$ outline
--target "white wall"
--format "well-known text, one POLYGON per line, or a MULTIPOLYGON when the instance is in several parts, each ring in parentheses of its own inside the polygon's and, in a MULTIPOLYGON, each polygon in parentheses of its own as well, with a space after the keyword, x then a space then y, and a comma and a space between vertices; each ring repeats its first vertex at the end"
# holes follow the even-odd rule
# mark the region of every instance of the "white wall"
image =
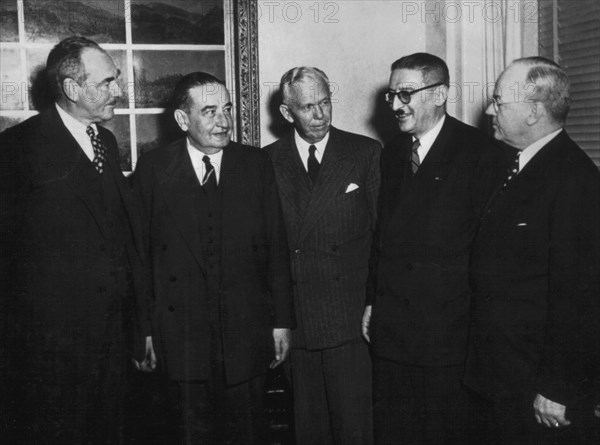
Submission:
MULTIPOLYGON (((485 102, 483 91, 490 76, 486 66, 490 44, 486 39, 486 31, 490 26, 498 28, 511 11, 511 2, 531 4, 533 0, 504 0, 505 16, 501 17, 488 0, 471 1, 429 0, 348 0, 326 1, 303 0, 299 1, 259 1, 259 74, 262 87, 261 102, 261 142, 263 146, 275 140, 280 134, 279 120, 273 94, 282 74, 290 68, 302 65, 315 66, 325 71, 334 85, 333 124, 342 129, 368 135, 383 141, 395 133, 395 123, 381 96, 387 85, 391 63, 401 56, 420 51, 430 52, 445 59, 449 66, 451 79, 460 86, 448 108, 450 113, 474 125, 479 124, 485 102)), ((517 22, 524 22, 525 15, 514 10, 513 15, 517 22)), ((505 46, 496 44, 490 51, 503 52, 505 46)))

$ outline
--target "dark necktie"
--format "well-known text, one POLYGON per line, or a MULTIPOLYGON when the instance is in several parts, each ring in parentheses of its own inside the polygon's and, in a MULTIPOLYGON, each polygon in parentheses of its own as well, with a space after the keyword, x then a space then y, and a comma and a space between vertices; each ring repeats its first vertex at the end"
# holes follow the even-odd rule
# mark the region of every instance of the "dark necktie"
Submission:
POLYGON ((501 190, 504 190, 507 186, 510 181, 518 174, 519 170, 519 161, 521 153, 519 149, 515 155, 515 158, 511 165, 508 169, 506 173, 505 177, 501 190))
POLYGON ((208 194, 212 194, 216 191, 217 187, 216 174, 214 167, 211 163, 209 157, 205 155, 202 159, 205 165, 205 174, 203 178, 202 183, 203 188, 208 194))
POLYGON ((93 128, 91 126, 87 126, 86 132, 90 138, 92 145, 94 153, 94 157, 92 162, 96 170, 101 174, 103 173, 104 165, 106 161, 106 148, 103 144, 99 136, 95 133, 93 128))
POLYGON ((310 145, 309 150, 309 155, 307 164, 308 170, 308 174, 311 180, 313 185, 316 183, 318 176, 320 165, 315 155, 316 148, 314 145, 310 145))
POLYGON ((418 152, 418 149, 421 145, 419 140, 417 139, 416 138, 412 145, 411 163, 411 167, 413 175, 416 174, 420 166, 420 160, 418 152))

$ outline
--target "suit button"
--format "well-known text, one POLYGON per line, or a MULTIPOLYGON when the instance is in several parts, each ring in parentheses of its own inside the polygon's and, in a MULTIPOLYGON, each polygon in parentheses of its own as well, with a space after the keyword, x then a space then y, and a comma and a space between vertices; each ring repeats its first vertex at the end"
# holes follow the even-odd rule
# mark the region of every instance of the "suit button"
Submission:
POLYGON ((493 340, 491 336, 490 335, 486 335, 485 338, 486 342, 489 343, 493 343, 493 340))
POLYGON ((212 213, 208 213, 208 217, 211 218, 213 217, 212 213))
POLYGON ((173 305, 169 305, 168 307, 168 311, 170 312, 174 312, 175 311, 175 307, 173 305))
POLYGON ((408 306, 410 304, 410 300, 407 298, 403 298, 405 299, 402 299, 403 304, 406 306, 408 306))
POLYGON ((106 250, 106 246, 103 244, 102 243, 99 247, 99 249, 101 252, 105 252, 106 250))
POLYGON ((341 280, 340 276, 335 276, 335 281, 339 281, 338 282, 341 280))
POLYGON ((98 288, 98 292, 102 293, 106 292, 106 287, 104 286, 99 286, 98 288))
POLYGON ((254 245, 252 246, 252 250, 256 252, 257 250, 258 252, 258 246, 254 245))
POLYGON ((171 276, 169 279, 169 281, 173 283, 174 282, 176 281, 176 277, 175 276, 171 276))
POLYGON ((334 253, 335 252, 338 250, 338 246, 335 244, 334 243, 331 247, 331 249, 334 253))
POLYGON ((296 286, 297 285, 297 281, 295 280, 293 280, 291 281, 292 285, 296 286))
POLYGON ((164 251, 168 250, 167 249, 167 245, 165 244, 164 244, 161 246, 161 250, 164 251))
POLYGON ((411 264, 406 264, 405 266, 406 270, 411 271, 413 270, 414 266, 411 264))

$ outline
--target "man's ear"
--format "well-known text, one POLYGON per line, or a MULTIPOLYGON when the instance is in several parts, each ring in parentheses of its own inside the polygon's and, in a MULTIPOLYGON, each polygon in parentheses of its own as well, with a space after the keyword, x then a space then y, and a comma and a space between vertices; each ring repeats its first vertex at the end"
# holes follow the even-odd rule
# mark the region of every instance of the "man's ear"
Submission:
POLYGON ((280 111, 283 117, 290 123, 294 123, 294 119, 292 114, 289 109, 287 105, 283 104, 281 104, 279 108, 280 111))
POLYGON ((76 81, 71 78, 66 77, 63 81, 62 85, 63 93, 66 98, 72 102, 77 102, 80 95, 80 91, 81 87, 76 81))
POLYGON ((174 112, 174 117, 178 125, 181 129, 182 131, 187 132, 189 127, 189 118, 186 112, 180 109, 176 109, 174 112))
POLYGON ((436 88, 435 97, 435 105, 438 106, 443 106, 446 101, 447 101, 449 88, 445 85, 441 85, 436 88))
POLYGON ((540 102, 530 102, 530 112, 528 116, 526 121, 529 126, 532 126, 538 123, 542 119, 546 112, 545 106, 540 102))

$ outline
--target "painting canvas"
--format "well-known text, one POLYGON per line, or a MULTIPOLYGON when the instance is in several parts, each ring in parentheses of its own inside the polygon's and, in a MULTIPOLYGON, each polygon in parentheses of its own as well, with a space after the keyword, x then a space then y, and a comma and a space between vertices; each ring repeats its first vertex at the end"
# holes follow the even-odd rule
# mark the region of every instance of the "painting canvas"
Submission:
POLYGON ((24 0, 25 31, 27 40, 33 42, 50 42, 55 43, 65 38, 76 34, 85 36, 100 43, 124 43, 126 33, 124 4, 123 0, 71 0, 62 2, 42 0, 24 0))
POLYGON ((183 75, 195 71, 204 71, 212 74, 219 78, 224 79, 225 69, 224 51, 153 51, 134 51, 133 56, 136 92, 135 99, 136 107, 145 108, 162 108, 168 106, 171 93, 176 83, 183 75))
POLYGON ((18 19, 17 0, 0 0, 0 42, 16 42, 19 40, 18 27, 18 19))
POLYGON ((207 0, 203 1, 187 0, 153 1, 131 0, 132 38, 134 43, 188 44, 224 44, 224 23, 223 1, 207 0))

